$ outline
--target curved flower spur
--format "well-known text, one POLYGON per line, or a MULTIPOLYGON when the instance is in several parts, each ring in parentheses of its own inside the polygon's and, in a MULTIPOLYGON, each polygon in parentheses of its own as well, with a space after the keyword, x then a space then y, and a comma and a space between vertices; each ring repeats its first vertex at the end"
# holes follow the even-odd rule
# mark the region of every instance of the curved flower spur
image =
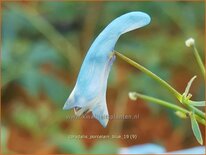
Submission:
POLYGON ((75 115, 80 116, 87 113, 91 111, 94 117, 105 127, 106 127, 109 119, 106 101, 106 93, 107 81, 110 70, 113 63, 115 59, 114 50, 115 45, 120 35, 138 28, 142 27, 146 25, 150 22, 150 17, 146 13, 140 12, 131 12, 123 15, 117 18, 110 23, 99 35, 95 40, 91 46, 85 58, 80 70, 75 87, 74 88, 66 102, 63 108, 65 110, 69 109, 74 108, 75 115))

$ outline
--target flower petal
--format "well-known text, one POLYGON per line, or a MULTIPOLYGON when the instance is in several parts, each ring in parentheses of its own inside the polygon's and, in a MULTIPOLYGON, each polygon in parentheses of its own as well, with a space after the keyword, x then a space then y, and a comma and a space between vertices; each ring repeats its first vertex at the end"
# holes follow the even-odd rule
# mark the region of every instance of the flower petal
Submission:
POLYGON ((109 119, 109 116, 107 106, 106 101, 104 101, 99 103, 98 103, 94 109, 92 111, 93 116, 100 122, 103 127, 106 127, 108 123, 109 119))
POLYGON ((91 46, 84 60, 78 76, 76 84, 71 94, 67 100, 64 106, 65 110, 77 107, 82 108, 78 110, 75 110, 75 114, 80 115, 87 111, 92 111, 93 115, 100 115, 100 117, 95 116, 105 128, 108 122, 108 118, 104 118, 108 116, 108 112, 106 102, 106 93, 107 81, 110 70, 115 58, 113 50, 117 41, 121 35, 132 30, 142 27, 146 25, 150 22, 150 17, 146 13, 140 12, 131 12, 121 16, 117 18, 108 25, 99 35, 95 40, 91 46))

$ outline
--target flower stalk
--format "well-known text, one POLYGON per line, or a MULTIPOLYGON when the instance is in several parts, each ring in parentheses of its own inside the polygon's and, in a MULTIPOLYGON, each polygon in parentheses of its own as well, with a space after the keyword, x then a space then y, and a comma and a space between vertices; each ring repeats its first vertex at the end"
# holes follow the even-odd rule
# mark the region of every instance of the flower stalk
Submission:
MULTIPOLYGON (((145 100, 149 102, 155 103, 156 104, 161 105, 170 109, 174 110, 176 112, 180 112, 187 116, 188 116, 192 113, 191 112, 181 107, 169 102, 162 100, 161 100, 157 98, 152 97, 138 93, 134 92, 130 92, 129 95, 130 98, 132 98, 132 100, 136 100, 138 98, 145 100)), ((206 121, 198 116, 199 115, 195 115, 196 120, 200 123, 204 125, 206 125, 206 121)))
POLYGON ((203 75, 203 76, 205 80, 205 68, 202 60, 201 59, 197 49, 195 45, 195 44, 192 46, 194 50, 194 54, 198 64, 203 75))
POLYGON ((205 122, 205 113, 200 110, 196 108, 192 105, 190 103, 194 101, 188 100, 190 99, 184 100, 185 97, 183 92, 183 95, 182 95, 170 85, 165 81, 152 72, 147 69, 141 65, 135 62, 129 58, 120 53, 116 51, 115 52, 116 56, 120 57, 120 58, 136 68, 143 72, 158 82, 168 90, 188 109, 193 112, 200 118, 198 119, 203 119, 205 122))
POLYGON ((192 47, 193 48, 195 57, 201 71, 203 75, 203 76, 205 80, 205 68, 202 60, 197 49, 195 45, 195 40, 192 38, 190 38, 185 41, 185 45, 188 47, 192 47))
POLYGON ((149 76, 157 81, 163 86, 167 88, 179 101, 182 99, 182 95, 177 91, 170 85, 165 81, 152 72, 141 65, 135 62, 129 58, 120 53, 116 51, 115 50, 115 54, 122 59, 131 65, 140 70, 149 76))

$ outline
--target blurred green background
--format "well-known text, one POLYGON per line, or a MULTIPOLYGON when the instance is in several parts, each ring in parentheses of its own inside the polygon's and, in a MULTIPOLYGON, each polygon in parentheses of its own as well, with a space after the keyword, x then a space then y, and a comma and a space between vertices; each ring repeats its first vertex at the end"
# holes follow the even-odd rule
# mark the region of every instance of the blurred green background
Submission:
MULTIPOLYGON (((107 101, 109 113, 119 115, 123 114, 140 115, 138 120, 110 120, 107 128, 103 128, 96 120, 71 120, 67 118, 74 115, 72 110, 63 112, 62 108, 74 85, 83 59, 88 49, 95 38, 110 21, 123 14, 132 11, 142 11, 148 13, 152 20, 148 26, 128 33, 120 37, 115 49, 146 67, 174 86, 178 91, 183 92, 188 81, 194 75, 198 76, 192 88, 193 100, 204 100, 204 81, 194 57, 191 49, 185 46, 185 40, 190 37, 194 37, 201 56, 204 58, 204 2, 29 2, 24 1, 20 2, 3 2, 2 25, 1 82, 1 141, 3 153, 118 153, 118 148, 147 143, 156 143, 171 151, 190 147, 198 145, 192 133, 189 120, 182 120, 176 116, 174 112, 154 104, 139 100, 131 102, 128 97, 128 91, 135 91, 165 100, 179 104, 168 92, 149 77, 135 69, 121 60, 117 59, 112 68, 109 79, 107 93, 107 101), (113 135, 137 134, 138 138, 134 140, 128 139, 70 139, 68 135, 113 135)), ((201 130, 204 138, 204 127, 200 125, 201 130)))

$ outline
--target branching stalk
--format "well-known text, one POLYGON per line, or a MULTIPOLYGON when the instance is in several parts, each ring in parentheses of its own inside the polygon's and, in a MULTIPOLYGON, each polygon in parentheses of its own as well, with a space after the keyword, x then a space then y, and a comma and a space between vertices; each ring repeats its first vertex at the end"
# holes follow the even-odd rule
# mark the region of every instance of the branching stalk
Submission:
MULTIPOLYGON (((183 113, 188 116, 189 116, 191 112, 181 107, 166 101, 158 99, 159 98, 156 98, 145 95, 137 93, 135 93, 136 97, 153 103, 158 104, 173 110, 175 111, 179 111, 183 113)), ((195 115, 195 117, 199 123, 204 124, 202 125, 206 125, 206 121, 203 119, 202 119, 197 115, 195 115)))
POLYGON ((189 104, 192 101, 190 100, 183 100, 183 97, 185 96, 182 95, 170 85, 165 81, 152 72, 147 69, 141 65, 135 62, 129 58, 120 53, 116 51, 115 50, 115 54, 122 59, 131 65, 143 72, 158 82, 173 94, 180 102, 190 110, 194 112, 198 117, 204 120, 205 120, 205 113, 200 110, 189 104))

